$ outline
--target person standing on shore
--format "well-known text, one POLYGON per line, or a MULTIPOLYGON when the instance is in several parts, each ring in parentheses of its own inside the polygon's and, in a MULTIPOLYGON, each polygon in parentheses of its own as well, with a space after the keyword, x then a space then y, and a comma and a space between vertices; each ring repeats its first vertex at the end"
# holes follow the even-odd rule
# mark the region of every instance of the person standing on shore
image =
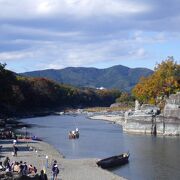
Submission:
POLYGON ((18 149, 16 145, 14 143, 13 145, 13 155, 16 156, 17 156, 17 153, 18 149))
POLYGON ((57 177, 59 173, 59 169, 57 165, 57 161, 55 160, 53 165, 52 168, 53 176, 53 180, 57 180, 57 177))

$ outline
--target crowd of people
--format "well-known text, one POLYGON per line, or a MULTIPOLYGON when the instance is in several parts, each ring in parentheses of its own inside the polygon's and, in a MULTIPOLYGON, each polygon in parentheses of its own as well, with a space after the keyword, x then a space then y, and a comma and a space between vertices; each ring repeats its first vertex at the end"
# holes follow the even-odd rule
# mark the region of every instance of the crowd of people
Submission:
MULTIPOLYGON (((0 173, 7 173, 16 174, 21 177, 28 177, 26 176, 36 177, 34 176, 38 177, 38 180, 46 180, 48 179, 46 173, 46 169, 41 170, 39 175, 37 172, 37 168, 33 165, 31 164, 27 164, 27 162, 17 161, 15 161, 11 162, 9 157, 6 157, 4 161, 0 161, 0 173)), ((54 159, 51 169, 52 173, 52 178, 53 180, 57 180, 58 178, 59 170, 56 159, 55 161, 54 159)), ((19 146, 18 148, 18 144, 17 137, 13 135, 13 136, 10 137, 13 139, 12 150, 12 156, 17 156, 17 151, 21 150, 19 146)), ((47 163, 46 168, 48 168, 48 160, 47 163)), ((33 147, 29 147, 30 152, 31 150, 31 148, 33 147)), ((33 148, 32 150, 34 150, 33 148)), ((2 149, 2 146, 1 147, 2 149)))
POLYGON ((11 162, 10 163, 10 158, 8 157, 6 157, 4 161, 5 162, 0 162, 0 171, 11 172, 15 172, 21 175, 34 175, 38 172, 37 171, 36 167, 30 164, 29 165, 25 162, 19 161, 21 162, 15 162, 17 161, 11 162))
POLYGON ((0 139, 10 139, 14 138, 15 134, 10 130, 2 130, 4 131, 0 131, 0 139))
MULTIPOLYGON (((5 171, 3 172, 7 172, 18 173, 20 177, 21 176, 35 176, 37 173, 37 168, 31 164, 28 165, 26 162, 21 162, 23 161, 17 162, 15 161, 11 163, 9 157, 6 157, 4 161, 5 162, 0 162, 0 172, 5 171)), ((57 161, 55 160, 52 166, 52 172, 53 180, 57 180, 58 179, 59 169, 57 163, 57 161)), ((42 180, 46 180, 48 179, 46 174, 44 170, 41 170, 40 172, 39 179, 42 180)))

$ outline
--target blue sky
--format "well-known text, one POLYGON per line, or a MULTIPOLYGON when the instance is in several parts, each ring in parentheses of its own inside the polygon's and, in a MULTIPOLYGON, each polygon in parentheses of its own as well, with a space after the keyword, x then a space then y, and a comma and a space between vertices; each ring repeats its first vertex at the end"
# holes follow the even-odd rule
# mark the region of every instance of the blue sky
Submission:
POLYGON ((16 72, 21 72, 52 68, 59 69, 71 66, 106 68, 118 64, 127 66, 132 68, 139 67, 144 67, 154 69, 155 65, 170 56, 174 56, 174 58, 179 64, 180 60, 180 0, 116 0, 20 0, 0 0, 0 63, 7 62, 7 68, 16 72))

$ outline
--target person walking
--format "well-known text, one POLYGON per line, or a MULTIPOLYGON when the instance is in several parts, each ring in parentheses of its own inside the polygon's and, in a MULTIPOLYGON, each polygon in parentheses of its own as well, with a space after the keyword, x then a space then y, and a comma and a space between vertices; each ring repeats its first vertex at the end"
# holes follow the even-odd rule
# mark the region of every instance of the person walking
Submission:
POLYGON ((14 143, 13 145, 13 155, 16 156, 17 156, 17 153, 18 149, 16 145, 14 143))
POLYGON ((53 180, 57 180, 57 177, 59 173, 59 169, 57 165, 57 161, 55 159, 53 166, 52 166, 53 180))

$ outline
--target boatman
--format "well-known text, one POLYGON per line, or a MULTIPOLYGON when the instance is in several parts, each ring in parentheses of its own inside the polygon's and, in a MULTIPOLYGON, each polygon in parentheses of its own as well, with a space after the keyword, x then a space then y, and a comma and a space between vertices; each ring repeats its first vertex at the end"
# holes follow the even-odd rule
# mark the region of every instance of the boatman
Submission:
POLYGON ((76 132, 79 132, 78 128, 76 128, 76 132))

